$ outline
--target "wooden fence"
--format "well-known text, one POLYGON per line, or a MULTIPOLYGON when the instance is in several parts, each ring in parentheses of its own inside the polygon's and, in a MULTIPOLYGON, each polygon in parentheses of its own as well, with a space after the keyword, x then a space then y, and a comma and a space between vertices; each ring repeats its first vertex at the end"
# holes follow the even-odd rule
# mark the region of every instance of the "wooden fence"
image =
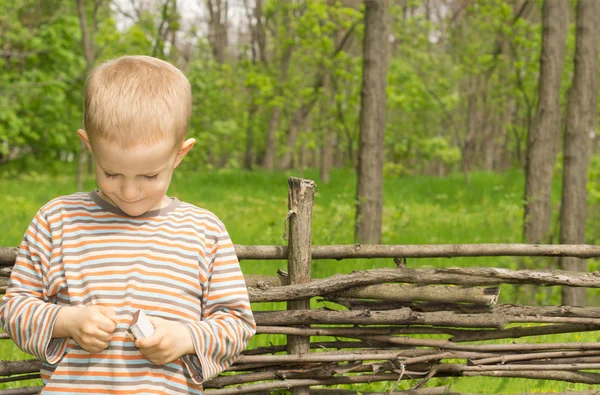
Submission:
MULTIPOLYGON (((480 376, 556 380, 575 383, 600 384, 600 348, 600 342, 532 343, 499 342, 490 344, 489 340, 525 338, 553 334, 600 330, 600 307, 497 305, 500 284, 524 284, 600 288, 600 273, 584 273, 555 270, 512 270, 496 268, 466 268, 418 269, 406 267, 404 258, 504 256, 570 256, 585 259, 600 256, 600 246, 574 245, 481 244, 475 245, 358 245, 312 246, 311 235, 312 209, 315 186, 311 180, 289 178, 288 246, 235 246, 239 260, 288 260, 288 271, 272 276, 245 275, 251 302, 287 301, 286 311, 254 311, 257 326, 257 336, 275 334, 287 335, 287 344, 247 349, 224 374, 207 381, 204 386, 211 395, 222 395, 256 393, 266 394, 279 389, 289 389, 293 394, 336 395, 357 394, 351 384, 389 382, 386 393, 399 393, 419 395, 457 394, 447 387, 425 387, 433 377, 480 376), (349 258, 390 258, 395 264, 393 268, 357 271, 311 281, 310 270, 313 259, 344 259, 349 258), (336 308, 310 309, 310 298, 320 298, 336 308), (410 392, 396 390, 399 382, 412 379, 410 392), (439 335, 433 339, 415 335, 439 335)), ((39 361, 0 361, 0 383, 39 378, 39 361)), ((16 248, 0 248, 0 294, 4 293, 16 255, 16 248)), ((40 386, 0 390, 0 395, 21 395, 38 393, 40 386)), ((597 391, 580 391, 573 394, 590 395, 597 391)), ((0 339, 10 340, 6 334, 0 334, 0 339)))

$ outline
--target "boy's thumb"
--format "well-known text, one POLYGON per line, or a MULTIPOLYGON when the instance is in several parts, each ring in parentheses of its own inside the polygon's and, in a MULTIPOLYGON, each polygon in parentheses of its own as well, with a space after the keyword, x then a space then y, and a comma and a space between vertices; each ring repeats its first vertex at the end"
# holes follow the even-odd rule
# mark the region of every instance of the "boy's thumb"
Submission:
POLYGON ((104 306, 97 306, 100 312, 108 318, 115 322, 116 324, 117 319, 117 315, 115 311, 112 308, 104 306))

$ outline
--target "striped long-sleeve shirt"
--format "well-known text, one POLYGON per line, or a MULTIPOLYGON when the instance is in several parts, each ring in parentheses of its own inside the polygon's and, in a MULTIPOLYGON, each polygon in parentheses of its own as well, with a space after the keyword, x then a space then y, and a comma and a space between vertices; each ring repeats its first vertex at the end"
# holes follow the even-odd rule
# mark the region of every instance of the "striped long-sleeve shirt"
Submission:
POLYGON ((54 199, 39 210, 26 232, 20 248, 7 292, 0 304, 0 324, 20 348, 43 361, 42 376, 45 385, 42 394, 84 393, 91 394, 202 394, 202 382, 225 370, 242 351, 256 330, 244 280, 229 235, 220 220, 211 212, 175 199, 168 206, 137 217, 130 217, 100 198, 96 192, 75 194, 54 199), (127 334, 132 314, 141 308, 146 314, 185 324, 191 333, 196 355, 186 355, 174 362, 163 366, 154 365, 141 354, 127 334), (52 331, 60 306, 84 306, 103 305, 113 308, 118 316, 117 328, 107 349, 98 353, 90 353, 82 349, 71 338, 51 338, 52 331))

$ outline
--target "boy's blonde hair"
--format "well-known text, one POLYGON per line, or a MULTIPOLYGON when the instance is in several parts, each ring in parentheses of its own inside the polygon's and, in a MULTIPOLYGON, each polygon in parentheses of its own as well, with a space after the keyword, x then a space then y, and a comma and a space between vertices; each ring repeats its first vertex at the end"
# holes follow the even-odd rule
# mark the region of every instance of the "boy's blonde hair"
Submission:
POLYGON ((100 137, 123 147, 131 147, 141 144, 152 144, 167 138, 175 138, 174 144, 181 143, 187 134, 191 112, 192 100, 190 83, 181 71, 167 62, 147 56, 124 56, 101 64, 90 73, 86 82, 84 108, 84 127, 91 142, 100 137))

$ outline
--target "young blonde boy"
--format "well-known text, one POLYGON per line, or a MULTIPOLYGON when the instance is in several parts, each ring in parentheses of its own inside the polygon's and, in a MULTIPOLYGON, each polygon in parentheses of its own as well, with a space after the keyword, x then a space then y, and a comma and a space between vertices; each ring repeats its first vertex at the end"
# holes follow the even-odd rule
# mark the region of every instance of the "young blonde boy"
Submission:
POLYGON ((203 382, 227 368, 245 347, 255 330, 246 287, 232 243, 224 226, 213 213, 166 196, 173 172, 196 142, 185 138, 191 113, 191 87, 185 76, 169 63, 146 56, 127 56, 104 63, 91 73, 86 84, 84 130, 78 130, 79 136, 87 146, 95 163, 98 189, 89 193, 77 193, 52 200, 39 210, 25 234, 7 292, 0 304, 0 324, 20 348, 42 360, 43 394, 85 393, 90 394, 201 394, 203 382), (148 315, 155 329, 151 336, 134 342, 127 335, 132 316, 139 308, 148 315))

